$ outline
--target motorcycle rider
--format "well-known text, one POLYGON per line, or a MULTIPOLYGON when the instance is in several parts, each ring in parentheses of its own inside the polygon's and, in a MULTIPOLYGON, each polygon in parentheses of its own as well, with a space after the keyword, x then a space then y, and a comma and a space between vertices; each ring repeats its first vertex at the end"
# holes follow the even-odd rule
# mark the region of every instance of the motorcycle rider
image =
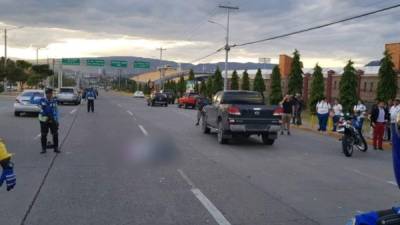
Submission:
POLYGON ((0 179, 0 185, 1 187, 5 180, 6 184, 6 188, 8 192, 11 190, 15 187, 16 183, 16 176, 13 169, 14 165, 11 161, 12 154, 8 153, 5 143, 0 137, 0 164, 3 170, 0 179))
POLYGON ((49 88, 46 88, 45 93, 46 97, 36 100, 33 97, 31 101, 35 104, 38 104, 41 108, 39 115, 40 126, 41 134, 41 141, 42 151, 39 153, 43 154, 46 153, 47 145, 47 135, 50 129, 53 139, 53 148, 55 153, 60 153, 58 142, 59 144, 58 137, 58 128, 59 130, 58 115, 57 102, 55 98, 53 98, 53 89, 49 88))

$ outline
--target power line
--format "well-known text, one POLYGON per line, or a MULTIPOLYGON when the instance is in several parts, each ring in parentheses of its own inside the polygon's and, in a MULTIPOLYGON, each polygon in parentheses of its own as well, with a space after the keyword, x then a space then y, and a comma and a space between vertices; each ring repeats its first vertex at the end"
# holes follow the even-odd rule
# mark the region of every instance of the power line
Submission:
POLYGON ((188 63, 194 63, 202 60, 209 57, 214 55, 225 49, 225 45, 224 47, 222 47, 213 52, 201 57, 191 61, 188 63))
POLYGON ((239 44, 235 44, 230 47, 237 47, 249 45, 258 43, 277 39, 294 35, 311 31, 341 23, 368 16, 400 7, 400 3, 395 5, 391 6, 377 10, 372 11, 362 14, 350 17, 336 21, 312 27, 307 28, 292 32, 267 38, 263 39, 239 44))

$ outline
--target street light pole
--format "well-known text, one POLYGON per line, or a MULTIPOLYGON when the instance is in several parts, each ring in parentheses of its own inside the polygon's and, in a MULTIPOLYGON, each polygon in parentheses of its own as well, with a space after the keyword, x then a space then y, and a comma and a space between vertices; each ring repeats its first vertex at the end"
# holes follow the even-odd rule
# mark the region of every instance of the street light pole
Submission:
POLYGON ((226 54, 225 61, 225 65, 224 84, 224 90, 227 90, 228 78, 228 63, 230 47, 229 42, 229 35, 230 17, 230 10, 239 10, 239 7, 227 6, 223 5, 219 5, 219 8, 222 8, 227 10, 227 17, 226 36, 226 41, 225 50, 226 54))
POLYGON ((160 61, 159 65, 160 75, 160 90, 161 88, 164 89, 163 85, 164 83, 162 81, 162 65, 161 67, 162 61, 163 51, 166 51, 167 49, 161 47, 159 48, 155 49, 160 51, 160 61))
MULTIPOLYGON (((20 29, 24 27, 22 26, 18 26, 20 27, 9 28, 11 29, 4 28, 4 71, 6 74, 7 60, 7 31, 10 30, 20 29)), ((7 81, 6 76, 3 81, 4 89, 5 92, 7 89, 7 81)))

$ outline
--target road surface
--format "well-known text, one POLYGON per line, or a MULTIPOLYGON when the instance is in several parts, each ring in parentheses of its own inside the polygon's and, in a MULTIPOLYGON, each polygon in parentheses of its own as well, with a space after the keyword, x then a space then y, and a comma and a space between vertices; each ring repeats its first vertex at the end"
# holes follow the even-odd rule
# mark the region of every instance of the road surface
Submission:
POLYGON ((219 145, 214 134, 202 134, 200 128, 194 126, 195 110, 178 109, 174 104, 167 107, 148 107, 143 100, 102 92, 95 102, 95 113, 87 113, 84 103, 79 106, 61 106, 60 136, 61 154, 57 155, 50 151, 45 155, 40 155, 39 123, 35 117, 14 117, 12 106, 14 99, 9 97, 0 97, 0 137, 4 138, 16 164, 17 184, 16 189, 8 193, 3 186, 0 192, 0 224, 15 225, 75 224, 89 225, 174 224, 191 225, 202 224, 225 225, 263 224, 276 225, 324 224, 328 225, 343 224, 353 215, 359 212, 390 207, 398 202, 400 192, 394 182, 390 152, 378 152, 371 150, 366 153, 356 152, 352 158, 347 158, 341 153, 340 142, 332 138, 294 129, 292 136, 280 136, 274 146, 264 146, 257 137, 236 141, 228 145, 219 145))

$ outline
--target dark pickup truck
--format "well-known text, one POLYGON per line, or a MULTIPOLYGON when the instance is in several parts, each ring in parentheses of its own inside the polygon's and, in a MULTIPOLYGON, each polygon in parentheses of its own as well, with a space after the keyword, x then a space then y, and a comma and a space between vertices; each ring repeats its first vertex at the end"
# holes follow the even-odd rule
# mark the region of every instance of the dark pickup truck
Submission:
POLYGON ((231 137, 239 136, 248 137, 251 135, 260 135, 264 144, 269 145, 273 145, 281 125, 280 116, 277 112, 276 107, 265 105, 263 97, 258 92, 248 91, 219 91, 214 97, 211 105, 208 105, 203 108, 202 123, 202 131, 205 133, 210 133, 211 129, 216 130, 219 144, 226 144, 231 137))

